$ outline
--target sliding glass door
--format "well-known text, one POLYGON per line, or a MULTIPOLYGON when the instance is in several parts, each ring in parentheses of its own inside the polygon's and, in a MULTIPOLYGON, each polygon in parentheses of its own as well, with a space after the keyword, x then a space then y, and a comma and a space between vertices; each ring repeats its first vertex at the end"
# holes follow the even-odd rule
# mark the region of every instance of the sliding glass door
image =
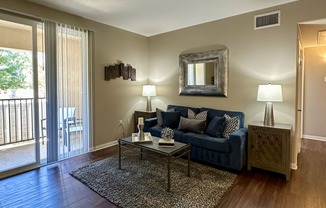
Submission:
POLYGON ((46 21, 45 23, 0 12, 0 133, 0 178, 38 167, 42 164, 53 162, 84 153, 89 151, 91 143, 90 122, 90 82, 91 66, 90 62, 91 50, 89 39, 92 33, 86 30, 74 27, 46 21))
POLYGON ((0 178, 36 167, 40 166, 41 154, 46 158, 46 150, 45 146, 40 145, 40 117, 42 113, 42 103, 44 100, 44 73, 42 65, 42 39, 43 35, 42 24, 36 21, 22 18, 7 14, 0 13, 0 28, 1 33, 0 44, 0 154, 1 158, 0 163, 0 178))

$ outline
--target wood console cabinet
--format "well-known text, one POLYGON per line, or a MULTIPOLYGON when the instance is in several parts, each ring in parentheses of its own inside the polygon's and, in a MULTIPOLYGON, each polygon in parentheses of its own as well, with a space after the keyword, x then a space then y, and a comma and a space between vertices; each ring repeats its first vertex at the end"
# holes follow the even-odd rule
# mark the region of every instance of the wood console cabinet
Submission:
POLYGON ((247 167, 249 171, 253 167, 254 167, 283 174, 286 176, 286 180, 290 180, 291 167, 290 166, 291 162, 290 161, 291 150, 290 149, 292 130, 292 125, 284 124, 276 124, 273 126, 267 126, 263 125, 263 122, 256 122, 248 126, 248 163, 247 167))
POLYGON ((139 117, 143 117, 144 119, 144 120, 149 118, 153 118, 156 117, 156 112, 144 111, 135 111, 134 114, 134 132, 138 132, 137 123, 138 125, 138 119, 139 117))

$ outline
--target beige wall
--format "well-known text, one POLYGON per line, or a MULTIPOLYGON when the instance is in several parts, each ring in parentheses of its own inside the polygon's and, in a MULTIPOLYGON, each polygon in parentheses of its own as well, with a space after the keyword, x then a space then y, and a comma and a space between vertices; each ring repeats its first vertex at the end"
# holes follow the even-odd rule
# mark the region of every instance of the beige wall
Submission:
POLYGON ((308 135, 314 137, 321 137, 326 138, 326 128, 325 130, 326 122, 326 111, 321 109, 325 109, 326 103, 326 79, 324 82, 324 77, 326 77, 326 46, 317 47, 305 48, 304 52, 305 56, 305 76, 304 83, 305 81, 304 100, 304 125, 303 134, 308 135))
POLYGON ((295 78, 296 74, 295 67, 295 61, 291 63, 291 59, 295 60, 296 28, 296 24, 290 25, 285 22, 279 27, 275 27, 262 30, 253 30, 253 14, 248 14, 222 20, 156 36, 149 38, 149 49, 150 59, 149 65, 151 82, 157 83, 158 93, 158 97, 153 101, 155 105, 164 108, 167 104, 172 103, 184 105, 201 106, 232 110, 237 110, 244 111, 246 115, 246 124, 256 120, 262 120, 264 111, 264 103, 260 103, 256 101, 258 85, 269 82, 282 84, 284 93, 284 103, 275 103, 274 109, 276 122, 294 123, 295 78), (188 49, 219 44, 223 44, 229 48, 229 98, 209 97, 187 97, 178 95, 178 62, 179 54, 188 49), (293 32, 292 37, 293 37, 292 44, 289 44, 289 30, 293 32))
MULTIPOLYGON (((222 109, 243 111, 246 116, 245 121, 246 125, 254 121, 263 121, 264 103, 256 102, 257 90, 259 84, 273 83, 282 85, 284 102, 274 104, 274 112, 275 122, 295 124, 296 76, 297 44, 297 24, 303 21, 326 18, 326 1, 318 0, 302 0, 297 2, 264 10, 241 15, 188 28, 155 36, 149 38, 149 66, 150 72, 149 77, 151 82, 157 84, 158 95, 153 101, 153 106, 163 108, 168 104, 174 104, 209 107, 222 109), (178 57, 185 50, 220 44, 229 47, 229 90, 227 98, 211 97, 187 97, 178 95, 178 57), (258 30, 253 29, 254 15, 281 9, 281 26, 258 30)), ((295 168, 296 165, 296 143, 293 138, 292 145, 292 161, 295 168)))
POLYGON ((122 137, 122 128, 118 126, 120 119, 123 120, 126 131, 130 133, 132 129, 133 120, 132 118, 134 110, 145 108, 146 103, 146 99, 141 96, 141 85, 148 82, 148 38, 143 36, 132 33, 99 23, 79 17, 23 1, 19 0, 0 0, 0 8, 39 17, 89 29, 94 31, 95 39, 95 65, 93 73, 94 109, 94 146, 98 146, 118 139, 122 137), (117 62, 118 59, 127 64, 131 64, 137 71, 137 82, 123 81, 122 78, 116 80, 104 81, 104 66, 108 64, 112 64, 117 62), (131 122, 130 126, 126 123, 129 118, 131 122))

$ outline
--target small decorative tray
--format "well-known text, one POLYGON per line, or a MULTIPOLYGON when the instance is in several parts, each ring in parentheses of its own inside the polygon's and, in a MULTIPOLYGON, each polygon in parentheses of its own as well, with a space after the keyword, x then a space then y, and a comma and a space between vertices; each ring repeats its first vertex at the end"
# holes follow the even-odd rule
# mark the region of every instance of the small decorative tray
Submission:
POLYGON ((132 133, 132 142, 137 143, 151 143, 153 140, 151 134, 148 132, 144 132, 144 139, 140 139, 138 136, 138 133, 132 133))

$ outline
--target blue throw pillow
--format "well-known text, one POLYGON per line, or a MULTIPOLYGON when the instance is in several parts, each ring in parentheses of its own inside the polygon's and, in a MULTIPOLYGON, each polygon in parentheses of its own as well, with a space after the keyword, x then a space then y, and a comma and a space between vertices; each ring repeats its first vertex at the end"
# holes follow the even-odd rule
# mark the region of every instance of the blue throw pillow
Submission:
POLYGON ((226 118, 225 117, 221 117, 215 116, 209 124, 206 130, 206 134, 207 134, 214 137, 221 138, 224 129, 225 121, 226 118))
MULTIPOLYGON (((164 112, 164 111, 158 108, 156 108, 157 120, 157 122, 159 126, 163 126, 162 112, 164 112)), ((175 112, 175 109, 173 108, 169 109, 165 112, 175 112)))
POLYGON ((177 128, 179 123, 180 117, 180 112, 176 111, 177 112, 161 112, 162 116, 163 124, 162 122, 163 126, 163 127, 176 128, 177 128))

